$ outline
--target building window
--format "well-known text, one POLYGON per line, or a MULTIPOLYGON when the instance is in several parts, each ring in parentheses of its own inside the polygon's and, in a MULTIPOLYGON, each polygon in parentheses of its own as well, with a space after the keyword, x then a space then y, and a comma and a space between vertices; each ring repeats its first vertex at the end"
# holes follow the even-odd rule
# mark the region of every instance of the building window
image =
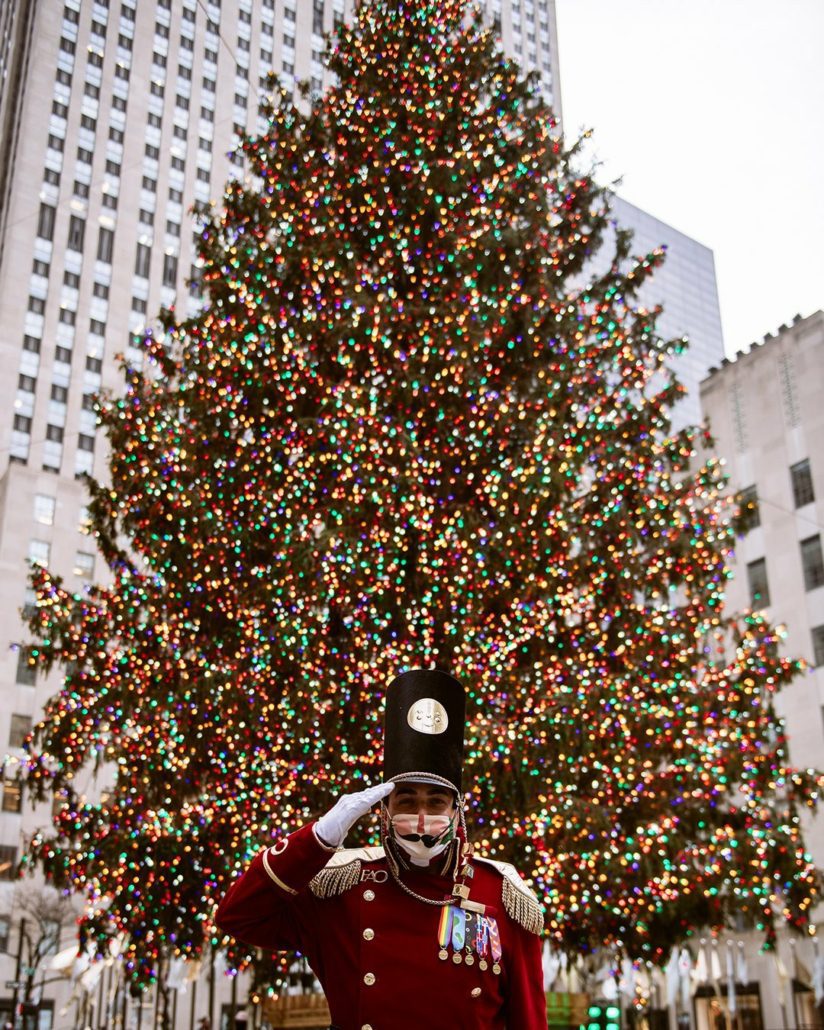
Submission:
POLYGON ((86 434, 78 434, 78 449, 83 451, 90 452, 94 452, 94 437, 86 434))
POLYGON ((813 644, 813 654, 814 666, 819 667, 824 666, 824 625, 820 625, 812 628, 811 632, 813 644))
POLYGON ((58 317, 59 322, 66 325, 74 326, 76 323, 76 312, 69 308, 61 308, 58 317))
POLYGON ((820 536, 817 534, 800 542, 805 589, 809 591, 824 585, 824 556, 822 552, 820 536))
POLYGON ((43 314, 45 310, 45 301, 43 298, 39 297, 30 296, 28 300, 28 310, 36 314, 43 314))
POLYGON ((13 428, 16 432, 27 433, 31 433, 32 421, 31 417, 15 414, 13 420, 13 428))
POLYGON ((95 555, 87 552, 77 551, 75 557, 73 571, 75 575, 88 579, 93 576, 95 560, 95 555))
POLYGON ((148 278, 150 269, 150 261, 151 251, 149 246, 138 242, 136 250, 135 268, 134 271, 135 275, 144 278, 148 278))
POLYGON ((100 227, 98 240, 97 253, 97 260, 111 264, 113 252, 114 231, 104 227, 100 227))
POLYGON ((64 435, 64 428, 61 426, 57 426, 49 423, 46 427, 46 439, 53 442, 62 443, 64 435))
POLYGON ((100 336, 104 335, 106 327, 105 323, 96 319, 90 319, 89 327, 90 329, 90 333, 100 336))
POLYGON ((51 205, 41 203, 39 212, 38 221, 37 235, 41 238, 51 241, 53 238, 55 218, 55 208, 51 205))
POLYGON ((19 651, 16 672, 16 683, 25 686, 32 686, 35 684, 37 667, 32 663, 24 652, 19 651))
POLYGON ((10 930, 10 916, 6 915, 0 915, 0 953, 8 953, 10 930))
POLYGON ((73 186, 73 191, 74 195, 80 198, 85 199, 89 197, 90 193, 89 185, 79 180, 75 180, 73 186))
POLYGON ((39 353, 41 349, 41 339, 25 334, 23 342, 23 350, 33 353, 39 353))
POLYGON ((10 880, 14 879, 15 869, 17 862, 17 848, 13 845, 0 845, 0 879, 10 880))
POLYGON ((76 273, 66 270, 64 273, 63 281, 65 285, 73 289, 79 289, 80 283, 80 276, 76 273))
POLYGON ((793 465, 790 470, 795 507, 801 507, 815 500, 809 458, 793 465))
POLYGON ((16 777, 5 776, 3 782, 2 811, 10 813, 19 813, 22 808, 22 784, 20 779, 16 777))
POLYGON ((177 278, 178 260, 177 256, 172 254, 164 254, 163 275, 163 285, 167 287, 175 287, 177 278))
POLYGON ((752 607, 758 609, 768 607, 770 603, 767 575, 766 560, 762 558, 747 564, 747 573, 752 607))
POLYGON ((32 725, 32 720, 31 716, 23 714, 13 713, 11 716, 8 746, 11 748, 18 749, 23 747, 25 740, 31 731, 32 725))
POLYGON ((741 534, 749 533, 750 529, 754 529, 761 524, 761 513, 758 507, 758 493, 755 486, 746 486, 737 497, 739 504, 739 513, 735 521, 735 532, 741 534))
POLYGON ((56 509, 56 497, 37 493, 35 496, 34 503, 34 518, 36 522, 45 525, 53 525, 56 509))
POLYGON ((68 248, 77 251, 82 251, 85 232, 85 219, 79 217, 75 215, 71 215, 69 225, 68 240, 67 244, 68 248))

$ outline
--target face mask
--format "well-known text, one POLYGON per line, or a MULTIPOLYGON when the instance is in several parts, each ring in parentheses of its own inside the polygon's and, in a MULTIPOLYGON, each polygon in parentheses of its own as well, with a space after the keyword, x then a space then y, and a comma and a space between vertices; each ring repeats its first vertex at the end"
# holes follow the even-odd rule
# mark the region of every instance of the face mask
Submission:
POLYGON ((427 815, 419 812, 418 814, 403 814, 395 816, 390 821, 393 838, 396 842, 410 857, 413 864, 420 865, 428 865, 431 859, 442 853, 454 838, 455 830, 456 813, 449 815, 427 815))

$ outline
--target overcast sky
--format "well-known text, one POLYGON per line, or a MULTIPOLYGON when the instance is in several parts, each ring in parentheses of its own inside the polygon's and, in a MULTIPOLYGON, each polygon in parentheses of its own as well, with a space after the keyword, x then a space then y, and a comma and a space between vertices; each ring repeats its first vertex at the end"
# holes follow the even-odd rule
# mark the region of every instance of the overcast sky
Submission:
POLYGON ((731 355, 780 325, 824 307, 824 0, 556 0, 558 23, 563 118, 567 137, 574 137, 582 127, 593 128, 592 150, 603 163, 602 181, 623 178, 619 192, 630 201, 714 250, 726 350, 731 355))

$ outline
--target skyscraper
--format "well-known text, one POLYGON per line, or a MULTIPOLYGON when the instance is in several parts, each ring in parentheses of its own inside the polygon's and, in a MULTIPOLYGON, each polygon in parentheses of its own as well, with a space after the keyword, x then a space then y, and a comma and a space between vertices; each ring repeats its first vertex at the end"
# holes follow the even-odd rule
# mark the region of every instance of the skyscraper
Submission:
POLYGON ((650 308, 660 304, 663 309, 657 325, 664 339, 688 338, 689 347, 670 362, 687 392, 673 410, 673 423, 677 428, 702 421, 698 386, 711 367, 719 364, 725 355, 713 254, 709 248, 617 195, 613 197, 611 228, 603 247, 586 270, 586 274, 605 271, 614 253, 614 227, 632 230, 632 256, 643 256, 660 247, 666 247, 666 259, 651 279, 644 283, 639 293, 638 303, 650 308))
MULTIPOLYGON (((329 80, 322 63, 324 35, 351 12, 350 0, 143 0, 8 0, 0 6, 0 358, 4 372, 0 387, 0 621, 8 644, 25 638, 19 610, 27 604, 28 562, 48 563, 75 591, 104 575, 86 531, 84 472, 105 476, 104 441, 96 435, 95 394, 122 386, 118 355, 140 362, 134 340, 164 307, 185 316, 201 306, 190 206, 220 199, 225 180, 245 174, 234 149, 239 133, 264 128, 258 111, 272 69, 288 91, 300 80, 319 92, 329 80)), ((550 101, 556 88, 557 46, 553 0, 489 0, 485 14, 500 33, 505 49, 536 74, 540 88, 550 101)), ((13 648, 0 651, 0 749, 14 755, 60 675, 38 682, 13 648)), ((13 761, 6 769, 0 812, 0 880, 10 877, 26 834, 49 818, 47 809, 32 813, 22 802, 13 761)), ((5 981, 16 983, 14 959, 38 930, 31 918, 22 930, 22 903, 9 882, 0 884, 0 966, 5 981)), ((71 919, 57 934, 52 913, 40 920, 59 946, 71 944, 71 919)), ((23 986, 0 996, 0 1014, 25 998, 23 986)), ((106 786, 90 774, 76 789, 93 796, 106 786)), ((83 1004, 104 1004, 102 981, 99 996, 89 994, 83 1004)), ((50 1007, 42 1006, 40 1027, 48 1027, 50 1007)))
MULTIPOLYGON (((821 407, 821 384, 824 379, 824 312, 819 311, 765 336, 763 343, 712 369, 700 388, 700 400, 715 440, 714 450, 725 462, 730 492, 740 494, 747 515, 736 545, 733 578, 725 590, 730 611, 765 610, 773 623, 785 625, 787 634, 781 653, 805 659, 809 667, 777 696, 776 706, 785 723, 791 764, 798 768, 821 767, 824 750, 824 554, 821 529, 824 522, 824 418, 821 407)), ((746 935, 751 982, 745 994, 739 986, 739 1008, 759 1014, 763 1023, 750 1016, 751 1025, 774 1026, 792 1012, 797 1025, 816 1025, 811 980, 817 953, 810 941, 796 940, 784 931, 773 954, 763 955, 761 934, 746 935)), ((824 857, 824 822, 802 811, 807 845, 818 868, 824 857)))

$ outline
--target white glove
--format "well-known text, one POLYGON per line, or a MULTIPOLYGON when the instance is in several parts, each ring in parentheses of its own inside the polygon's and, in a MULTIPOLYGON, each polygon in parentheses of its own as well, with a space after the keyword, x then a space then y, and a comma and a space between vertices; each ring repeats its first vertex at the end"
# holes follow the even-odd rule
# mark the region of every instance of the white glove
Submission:
POLYGON ((392 782, 388 782, 340 797, 332 809, 318 819, 314 827, 316 835, 320 841, 330 847, 340 847, 352 825, 392 791, 396 785, 392 782))

